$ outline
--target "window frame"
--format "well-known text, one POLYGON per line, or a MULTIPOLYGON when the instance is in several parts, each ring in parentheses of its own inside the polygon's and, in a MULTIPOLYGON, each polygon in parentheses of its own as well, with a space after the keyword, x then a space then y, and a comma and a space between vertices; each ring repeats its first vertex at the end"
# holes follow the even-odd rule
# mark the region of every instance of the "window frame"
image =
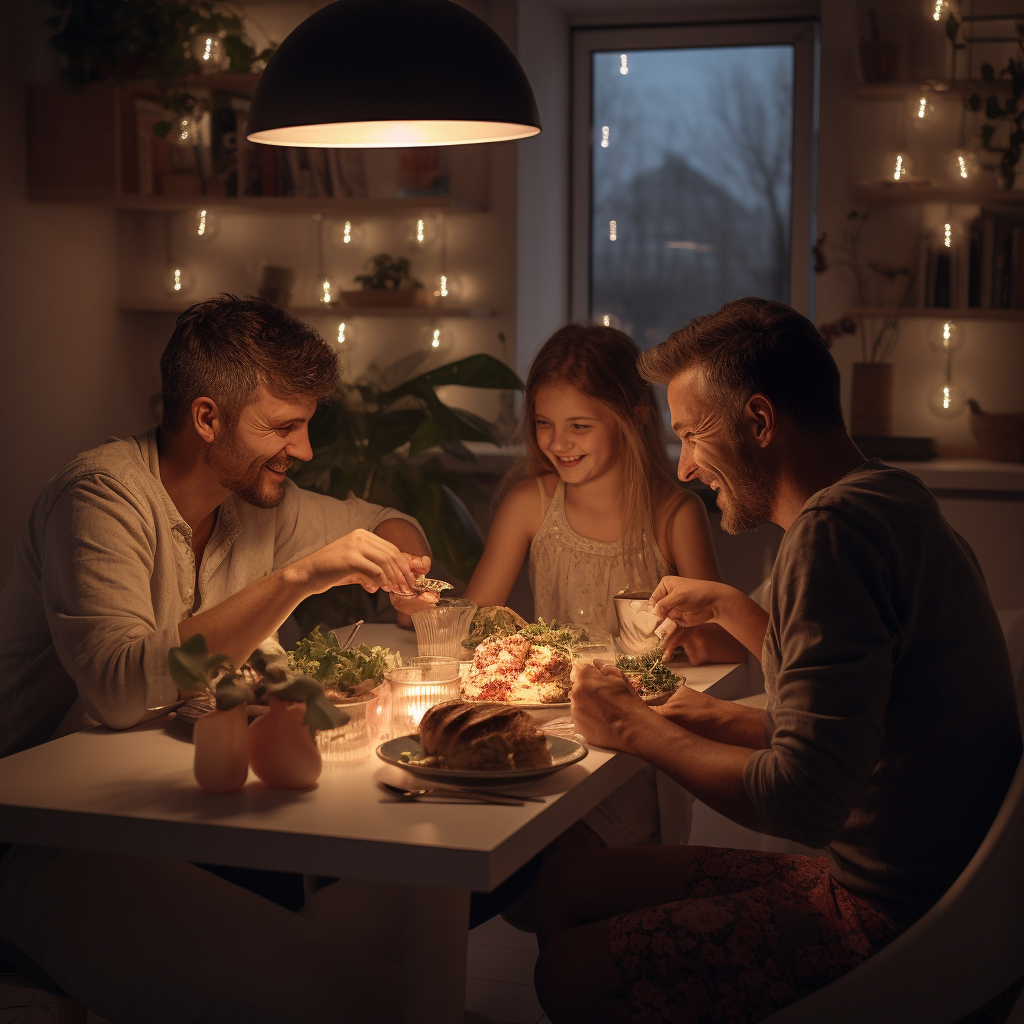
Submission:
POLYGON ((819 78, 818 70, 819 24, 814 20, 802 20, 631 27, 576 28, 572 30, 571 65, 571 109, 570 308, 573 319, 586 322, 591 316, 592 157, 594 148, 591 55, 598 52, 663 49, 788 45, 794 46, 792 184, 790 218, 789 305, 814 319, 813 250, 816 229, 818 104, 819 78))

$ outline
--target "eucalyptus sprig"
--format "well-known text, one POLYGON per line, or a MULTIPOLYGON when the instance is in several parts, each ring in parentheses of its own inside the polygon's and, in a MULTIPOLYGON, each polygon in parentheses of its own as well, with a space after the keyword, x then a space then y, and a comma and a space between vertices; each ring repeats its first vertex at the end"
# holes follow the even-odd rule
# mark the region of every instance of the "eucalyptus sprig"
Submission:
POLYGON ((321 684, 307 676, 291 672, 286 655, 256 650, 247 663, 253 668, 257 680, 253 686, 240 681, 240 676, 226 655, 209 653, 205 637, 201 634, 195 634, 178 647, 171 648, 168 654, 168 665, 172 678, 179 689, 198 694, 213 692, 218 711, 224 711, 243 703, 258 703, 266 693, 282 700, 304 702, 307 708, 302 722, 314 737, 317 730, 337 728, 350 722, 349 716, 327 699, 321 684))

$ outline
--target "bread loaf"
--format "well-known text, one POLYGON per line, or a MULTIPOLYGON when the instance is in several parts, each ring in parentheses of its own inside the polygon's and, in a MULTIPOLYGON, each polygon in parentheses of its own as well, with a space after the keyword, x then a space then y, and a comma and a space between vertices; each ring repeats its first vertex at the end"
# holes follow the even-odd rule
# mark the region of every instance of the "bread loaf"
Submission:
POLYGON ((505 704, 458 701, 449 701, 431 707, 422 718, 419 733, 423 755, 436 758, 445 767, 468 770, 506 770, 544 767, 552 763, 544 734, 539 730, 527 712, 505 704))

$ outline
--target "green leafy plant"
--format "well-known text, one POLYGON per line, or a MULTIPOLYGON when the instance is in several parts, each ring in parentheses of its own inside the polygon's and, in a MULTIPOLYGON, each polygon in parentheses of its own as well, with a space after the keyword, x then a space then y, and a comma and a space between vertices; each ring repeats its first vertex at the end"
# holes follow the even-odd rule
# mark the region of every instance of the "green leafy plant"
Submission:
POLYGON ((268 655, 261 651, 254 652, 248 664, 253 671, 251 684, 241 681, 246 676, 238 672, 224 654, 209 654, 205 636, 197 633, 180 646, 168 650, 168 665, 172 678, 179 689, 199 695, 209 692, 214 694, 217 711, 223 711, 242 703, 256 703, 267 693, 282 700, 306 703, 306 711, 303 721, 313 736, 317 730, 337 728, 347 723, 350 717, 328 700, 319 681, 291 670, 286 655, 268 655))
POLYGON ((1000 183, 1006 190, 1013 187, 1024 144, 1024 108, 1021 103, 1024 92, 1024 22, 1015 22, 1017 41, 1017 51, 1009 57, 1006 65, 997 71, 991 63, 983 63, 979 69, 983 82, 995 86, 997 78, 1008 81, 1010 89, 1009 95, 998 96, 993 92, 984 97, 976 91, 967 96, 965 102, 968 110, 982 113, 984 118, 979 128, 980 160, 987 170, 994 170, 1000 183))
POLYGON ((423 288, 422 282, 412 277, 410 261, 405 257, 392 258, 389 253, 381 253, 367 260, 366 265, 368 273, 355 276, 354 280, 360 283, 364 290, 393 290, 423 288))
MULTIPOLYGON (((309 426, 313 457, 309 463, 296 464, 290 473, 298 485, 343 499, 351 495, 405 512, 418 519, 432 548, 435 567, 442 566, 455 582, 467 582, 482 552, 483 539, 466 506, 486 504, 486 497, 472 474, 443 465, 442 451, 470 467, 475 458, 465 442, 481 441, 499 444, 504 440, 497 427, 469 411, 445 404, 436 394, 439 387, 453 385, 500 390, 521 390, 524 386, 514 372, 493 356, 477 354, 420 374, 392 387, 369 381, 341 385, 333 400, 319 407, 309 426)), ((328 617, 330 626, 374 616, 374 607, 358 587, 338 588, 300 607, 299 622, 305 632, 328 617)))
MULTIPOLYGON (((275 51, 273 45, 258 52, 246 34, 241 14, 229 4, 215 0, 50 0, 56 13, 45 21, 51 30, 50 45, 66 59, 60 78, 70 88, 81 88, 93 81, 151 79, 160 86, 166 108, 178 115, 199 115, 208 105, 200 91, 189 87, 185 80, 201 71, 198 59, 191 53, 191 38, 198 33, 212 33, 220 35, 230 73, 249 73, 260 69, 275 51)), ((159 121, 156 131, 165 134, 171 124, 159 121)))
POLYGON ((311 677, 330 689, 337 690, 347 697, 356 696, 373 688, 381 683, 389 667, 401 663, 401 655, 379 646, 361 645, 357 648, 342 648, 331 630, 324 634, 318 625, 308 636, 297 642, 294 650, 289 655, 289 665, 295 671, 311 677))

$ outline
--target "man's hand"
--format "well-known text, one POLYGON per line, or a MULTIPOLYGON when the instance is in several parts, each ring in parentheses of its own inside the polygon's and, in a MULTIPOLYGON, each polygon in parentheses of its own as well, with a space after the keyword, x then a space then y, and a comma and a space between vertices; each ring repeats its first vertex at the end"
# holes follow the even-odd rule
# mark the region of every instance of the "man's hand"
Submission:
POLYGON ((666 663, 671 661, 677 649, 681 649, 689 662, 694 666, 711 663, 745 662, 748 653, 742 644, 716 623, 706 623, 698 626, 676 626, 666 639, 663 651, 662 661, 666 663))
MULTIPOLYGON (((708 661, 736 661, 744 657, 741 647, 759 658, 768 622, 767 613, 743 593, 723 583, 668 575, 662 579, 653 593, 650 602, 652 612, 659 620, 670 619, 676 626, 675 632, 665 638, 667 651, 682 646, 695 665, 708 661), (727 644, 719 633, 720 627, 738 641, 737 645, 727 644)), ((664 635, 664 630, 659 626, 659 635, 664 635)))
POLYGON ((358 528, 303 559, 302 563, 308 574, 308 583, 311 593, 320 593, 334 586, 356 583, 372 594, 380 589, 404 596, 412 596, 415 592, 415 579, 424 569, 420 567, 425 563, 429 568, 429 558, 404 554, 397 546, 377 535, 358 528))
POLYGON ((595 660, 594 664, 579 664, 573 668, 571 676, 573 685, 570 694, 572 717, 575 728, 590 744, 629 753, 631 729, 644 717, 652 713, 626 680, 622 672, 609 662, 595 660))
MULTIPOLYGON (((393 606, 400 614, 410 616, 414 613, 435 607, 440 595, 433 591, 414 592, 411 596, 394 592, 390 593, 390 599, 393 606)), ((425 555, 410 556, 406 554, 417 574, 428 574, 430 569, 431 561, 430 557, 425 555)))
POLYGON ((717 604, 726 585, 709 581, 676 576, 665 576, 660 582, 650 598, 650 605, 653 613, 658 619, 671 618, 678 626, 691 627, 712 621, 717 615, 717 604))

